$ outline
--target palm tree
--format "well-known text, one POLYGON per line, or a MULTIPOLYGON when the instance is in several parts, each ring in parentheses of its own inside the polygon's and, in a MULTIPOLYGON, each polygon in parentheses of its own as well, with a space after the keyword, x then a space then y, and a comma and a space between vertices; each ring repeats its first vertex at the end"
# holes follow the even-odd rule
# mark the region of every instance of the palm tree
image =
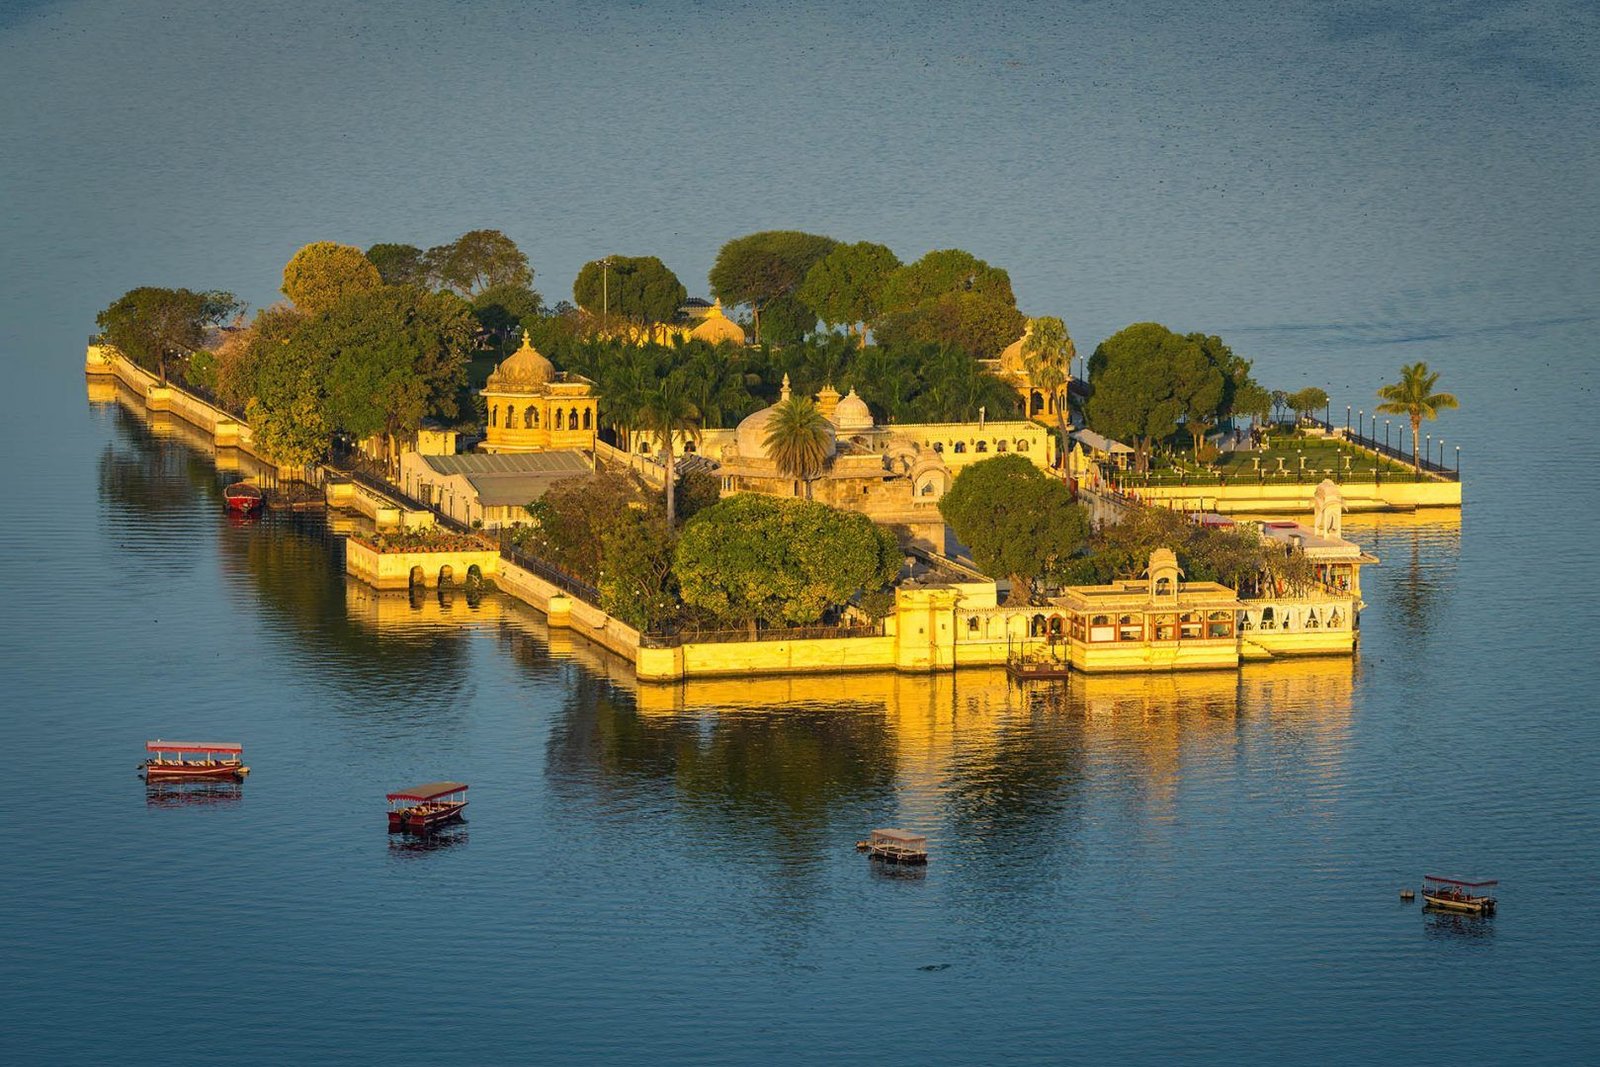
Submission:
POLYGON ((1413 442, 1413 460, 1417 473, 1421 472, 1418 446, 1421 424, 1424 419, 1434 420, 1440 410, 1454 409, 1459 406, 1457 398, 1449 393, 1433 392, 1440 374, 1429 370, 1425 361, 1401 367, 1401 381, 1382 386, 1377 393, 1383 402, 1375 409, 1380 413, 1406 416, 1410 419, 1413 442))
POLYGON ((698 440, 700 433, 700 413, 691 400, 680 374, 672 373, 662 377, 642 393, 636 413, 637 426, 642 430, 654 433, 662 444, 665 473, 666 518, 670 529, 675 523, 675 489, 676 471, 675 438, 681 434, 685 440, 698 440))
POLYGON ((1067 389, 1070 381, 1070 368, 1075 355, 1075 346, 1062 320, 1052 316, 1043 316, 1030 321, 1022 346, 1024 367, 1033 387, 1053 397, 1061 438, 1058 456, 1064 464, 1069 444, 1069 431, 1067 389))
POLYGON ((776 405, 768 422, 764 444, 768 454, 786 476, 805 482, 807 499, 811 498, 811 482, 824 468, 830 455, 831 427, 811 399, 804 396, 790 396, 776 405))

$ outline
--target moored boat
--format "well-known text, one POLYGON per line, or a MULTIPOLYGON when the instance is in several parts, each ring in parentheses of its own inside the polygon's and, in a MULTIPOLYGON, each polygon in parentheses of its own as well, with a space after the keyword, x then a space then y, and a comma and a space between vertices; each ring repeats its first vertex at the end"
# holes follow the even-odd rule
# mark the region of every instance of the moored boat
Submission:
POLYGON ((242 780, 249 772, 242 759, 242 744, 214 742, 171 742, 157 740, 146 743, 147 758, 139 767, 146 781, 215 780, 242 780))
POLYGON ((248 482, 237 482, 227 486, 224 491, 225 500, 229 509, 238 512, 249 512, 259 509, 265 500, 262 488, 248 482))
POLYGON ((923 865, 928 862, 927 840, 925 835, 916 834, 906 830, 889 828, 870 831, 868 839, 857 844, 858 849, 867 852, 870 858, 890 863, 923 865))
POLYGON ((424 832, 449 822, 461 819, 467 803, 466 796, 468 785, 454 782, 434 782, 385 795, 391 807, 388 814, 389 831, 424 832))
POLYGON ((1497 880, 1469 881, 1425 875, 1422 891, 1424 906, 1483 915, 1495 912, 1496 898, 1483 891, 1498 886, 1497 880))

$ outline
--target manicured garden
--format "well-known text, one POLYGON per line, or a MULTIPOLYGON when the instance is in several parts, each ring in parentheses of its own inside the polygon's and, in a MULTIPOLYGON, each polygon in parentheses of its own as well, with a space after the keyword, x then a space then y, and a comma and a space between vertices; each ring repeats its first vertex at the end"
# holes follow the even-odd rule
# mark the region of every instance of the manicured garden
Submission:
POLYGON ((1152 452, 1149 475, 1126 472, 1120 477, 1124 485, 1149 485, 1255 483, 1305 483, 1331 479, 1337 482, 1406 481, 1428 480, 1426 475, 1419 476, 1411 466, 1381 457, 1332 437, 1310 434, 1303 430, 1265 433, 1262 446, 1254 451, 1222 452, 1207 463, 1197 462, 1191 449, 1152 452))

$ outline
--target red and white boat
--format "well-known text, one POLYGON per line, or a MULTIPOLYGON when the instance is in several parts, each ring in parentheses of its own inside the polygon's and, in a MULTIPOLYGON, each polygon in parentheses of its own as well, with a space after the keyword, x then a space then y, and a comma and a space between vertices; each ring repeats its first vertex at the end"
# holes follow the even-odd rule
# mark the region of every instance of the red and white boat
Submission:
POLYGON ((250 770, 242 761, 242 744, 213 742, 171 742, 157 740, 147 742, 146 749, 149 755, 139 768, 147 781, 215 780, 243 780, 250 770))
POLYGON ((227 486, 223 492, 227 506, 232 511, 248 513, 259 509, 265 500, 262 488, 247 482, 237 482, 227 486))
POLYGON ((388 814, 390 831, 425 832, 445 823, 460 819, 467 804, 466 793, 469 785, 453 782, 434 782, 385 795, 391 806, 388 814))

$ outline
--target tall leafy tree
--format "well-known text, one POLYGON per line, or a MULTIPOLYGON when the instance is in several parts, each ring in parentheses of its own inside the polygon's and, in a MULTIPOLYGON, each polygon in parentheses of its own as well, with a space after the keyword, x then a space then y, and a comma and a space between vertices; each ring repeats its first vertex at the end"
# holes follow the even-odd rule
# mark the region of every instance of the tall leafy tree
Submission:
POLYGON ((138 365, 157 374, 164 385, 173 370, 180 369, 188 358, 202 349, 208 328, 219 325, 237 314, 243 306, 230 292, 140 287, 124 294, 97 315, 97 323, 105 340, 138 365))
POLYGON ((812 502, 745 493, 730 497, 696 515, 684 528, 678 542, 674 565, 685 604, 730 624, 803 625, 818 622, 828 611, 839 609, 859 593, 880 590, 895 578, 903 561, 894 535, 864 516, 812 502))
POLYGON ((768 422, 764 445, 768 454, 786 477, 805 483, 807 500, 812 496, 812 482, 825 468, 831 453, 833 434, 831 426, 811 399, 803 395, 793 395, 777 404, 768 422))
POLYGON ((699 440, 701 417, 691 399, 681 373, 667 373, 643 389, 637 399, 636 424, 639 429, 654 434, 661 443, 665 477, 666 518, 669 526, 676 525, 676 440, 680 436, 687 440, 699 440))
MULTIPOLYGON (((1329 396, 1325 390, 1315 386, 1310 386, 1289 395, 1286 400, 1287 406, 1301 418, 1314 414, 1325 409, 1329 402, 1329 396)), ((1386 410, 1380 406, 1379 411, 1386 410)))
MULTIPOLYGON (((764 339, 762 314, 772 302, 781 298, 794 297, 812 267, 838 244, 832 238, 798 231, 762 231, 731 240, 723 245, 708 276, 712 292, 726 304, 750 306, 754 317, 755 337, 758 343, 764 339)), ((786 324, 798 317, 785 310, 786 324)))
POLYGON ((542 307, 541 295, 525 286, 515 285, 501 285, 488 288, 474 296, 471 302, 473 313, 482 329, 499 344, 518 335, 522 330, 530 327, 541 317, 542 307))
POLYGON ((1026 320, 1018 309, 1008 274, 961 249, 936 250, 890 274, 880 295, 884 318, 876 331, 884 342, 955 346, 978 358, 992 358, 1022 333, 1026 320))
POLYGON ((391 447, 396 439, 415 431, 427 414, 454 416, 457 392, 464 383, 466 369, 477 327, 468 303, 451 293, 435 293, 404 286, 389 286, 348 298, 323 315, 307 321, 297 333, 293 343, 303 351, 318 351, 328 360, 323 382, 329 423, 361 438, 381 433, 391 447))
POLYGON ((957 537, 971 551, 975 562, 988 573, 1010 578, 1012 603, 1026 603, 1036 581, 1063 565, 1086 544, 1089 531, 1088 510, 1075 503, 1065 483, 1046 475, 1023 456, 1006 454, 965 467, 939 503, 940 512, 957 537))
POLYGON ((474 296, 489 288, 503 286, 530 287, 534 276, 527 257, 509 237, 497 230, 484 229, 467 232, 450 244, 430 248, 424 256, 429 275, 441 286, 468 297, 474 296))
POLYGON ((574 282, 573 295, 576 304, 592 315, 604 315, 638 323, 666 322, 673 319, 687 298, 687 290, 675 274, 658 257, 613 255, 584 264, 574 282))
POLYGON ((1059 317, 1045 316, 1031 320, 1022 347, 1023 364, 1032 386, 1053 397, 1062 441, 1060 455, 1064 457, 1069 439, 1068 402, 1067 392, 1070 380, 1070 368, 1076 354, 1075 345, 1063 321, 1059 317))
POLYGON ((297 251, 283 269, 282 292, 305 314, 314 315, 327 310, 346 297, 378 288, 383 283, 378 269, 359 248, 326 241, 306 245, 297 251))
POLYGON ((811 267, 796 295, 822 321, 831 327, 850 327, 858 330, 860 347, 866 347, 868 326, 880 317, 882 293, 889 276, 902 265, 892 249, 869 241, 838 245, 811 267))
POLYGON ((1403 415, 1409 419, 1412 431, 1414 464, 1419 474, 1421 469, 1418 451, 1421 425, 1424 419, 1435 420, 1439 411, 1459 408, 1459 402, 1453 394, 1435 391, 1440 373, 1430 370, 1425 361, 1402 366, 1400 381, 1382 386, 1377 393, 1381 401, 1376 410, 1385 414, 1403 415))
POLYGON ((1179 402, 1184 426, 1192 438, 1196 460, 1200 460, 1204 436, 1217 422, 1219 409, 1223 403, 1225 380, 1221 371, 1196 339, 1197 335, 1191 335, 1185 339, 1189 343, 1173 351, 1172 368, 1173 397, 1179 402))
POLYGON ((1205 359, 1193 342, 1156 323, 1133 323, 1101 343, 1091 357, 1089 367, 1093 390, 1085 409, 1090 426, 1113 437, 1130 439, 1135 447, 1137 470, 1148 471, 1152 443, 1175 434, 1179 419, 1185 412, 1185 398, 1179 395, 1180 383, 1177 365, 1181 360, 1187 366, 1205 359))
POLYGON ((365 255, 376 268, 384 284, 426 286, 428 279, 423 250, 414 245, 398 243, 378 243, 367 249, 365 255))

